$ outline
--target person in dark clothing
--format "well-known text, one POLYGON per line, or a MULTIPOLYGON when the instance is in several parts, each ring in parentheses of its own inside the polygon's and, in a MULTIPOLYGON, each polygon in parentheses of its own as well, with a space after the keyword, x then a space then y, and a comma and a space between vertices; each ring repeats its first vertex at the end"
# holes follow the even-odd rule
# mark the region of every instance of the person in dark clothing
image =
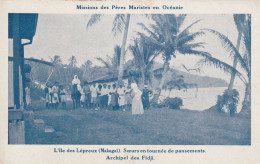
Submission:
POLYGON ((141 95, 144 110, 148 110, 150 107, 149 95, 153 92, 152 91, 148 89, 147 85, 144 85, 144 88, 142 92, 142 97, 141 95))
POLYGON ((84 106, 86 109, 90 109, 91 99, 91 93, 90 86, 86 80, 84 83, 83 89, 85 96, 85 101, 84 106))

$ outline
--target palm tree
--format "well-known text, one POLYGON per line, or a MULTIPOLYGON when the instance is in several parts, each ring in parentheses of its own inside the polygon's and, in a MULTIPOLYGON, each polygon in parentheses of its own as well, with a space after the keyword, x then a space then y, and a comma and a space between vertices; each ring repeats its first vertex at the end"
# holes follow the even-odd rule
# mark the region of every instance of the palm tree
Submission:
MULTIPOLYGON (((130 19, 130 14, 116 14, 114 19, 113 22, 113 26, 112 30, 114 33, 114 35, 117 35, 118 32, 122 32, 124 30, 123 40, 122 43, 121 47, 120 62, 118 76, 118 82, 122 80, 123 75, 124 71, 125 53, 125 49, 128 32, 129 25, 130 19)), ((87 27, 89 27, 96 23, 98 21, 99 21, 102 15, 100 14, 93 14, 88 22, 87 27)))
POLYGON ((102 63, 105 67, 107 72, 106 72, 107 74, 112 76, 114 77, 118 76, 119 70, 120 61, 121 49, 117 44, 114 49, 114 52, 112 57, 111 57, 108 55, 106 55, 106 59, 104 59, 99 57, 95 58, 102 63))
POLYGON ((144 86, 144 83, 148 80, 149 80, 151 84, 151 78, 153 74, 152 72, 152 68, 154 60, 160 53, 160 51, 157 51, 157 50, 154 46, 147 44, 143 38, 142 37, 140 38, 135 38, 134 40, 134 44, 129 46, 130 51, 131 51, 134 57, 135 65, 137 68, 140 73, 141 71, 141 85, 144 86), (147 79, 146 80, 146 77, 151 77, 147 79))
POLYGON ((155 23, 156 24, 152 24, 148 27, 141 23, 138 25, 142 26, 145 31, 149 33, 148 37, 146 34, 139 33, 139 35, 145 39, 147 43, 157 47, 157 50, 161 52, 163 59, 164 59, 163 74, 159 88, 161 89, 164 84, 166 72, 169 70, 169 62, 172 57, 176 58, 176 53, 177 51, 182 54, 204 55, 208 53, 202 51, 196 50, 199 48, 203 48, 204 42, 200 42, 194 43, 195 38, 205 33, 201 31, 190 33, 190 28, 194 25, 200 21, 200 20, 195 21, 183 30, 180 29, 187 15, 181 15, 183 14, 177 16, 173 14, 166 14, 162 15, 158 14, 151 16, 155 23))
POLYGON ((55 55, 52 59, 51 57, 51 61, 54 65, 57 64, 61 64, 62 63, 61 58, 59 55, 55 55))
MULTIPOLYGON (((217 59, 211 56, 204 55, 205 58, 199 63, 213 65, 217 68, 221 69, 240 78, 240 79, 245 85, 246 86, 244 102, 245 105, 250 105, 251 99, 251 15, 249 14, 244 14, 242 15, 234 15, 235 19, 237 19, 236 21, 239 33, 241 33, 241 40, 242 40, 246 50, 245 54, 241 54, 237 48, 233 44, 229 39, 228 37, 221 33, 215 30, 209 29, 203 29, 210 32, 214 34, 219 38, 222 43, 224 48, 226 49, 230 56, 234 60, 234 64, 236 59, 237 64, 232 66, 223 61, 217 59), (242 69, 246 72, 246 77, 235 67, 238 63, 242 69)), ((232 85, 234 84, 229 84, 232 85)))
POLYGON ((76 67, 77 61, 76 57, 72 55, 72 56, 69 60, 69 66, 74 67, 76 67))
POLYGON ((81 68, 83 71, 83 79, 88 80, 86 81, 90 81, 91 80, 91 76, 93 71, 93 65, 92 61, 88 60, 81 66, 81 68))
MULTIPOLYGON (((236 46, 236 48, 239 52, 241 40, 241 34, 242 36, 240 29, 241 29, 240 25, 241 27, 241 22, 243 22, 243 17, 244 19, 243 15, 240 15, 234 14, 234 19, 238 32, 238 36, 236 46)), ((236 77, 234 73, 231 73, 231 77, 230 82, 228 88, 228 90, 232 90, 233 88, 235 77, 236 77)), ((237 64, 237 58, 235 57, 233 61, 233 67, 236 68, 237 64)))

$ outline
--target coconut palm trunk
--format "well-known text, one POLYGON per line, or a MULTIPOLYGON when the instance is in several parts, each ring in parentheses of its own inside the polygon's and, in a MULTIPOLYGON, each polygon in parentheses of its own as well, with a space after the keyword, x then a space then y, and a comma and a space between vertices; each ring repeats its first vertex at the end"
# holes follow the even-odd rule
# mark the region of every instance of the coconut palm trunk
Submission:
POLYGON ((164 64, 163 68, 162 77, 161 81, 160 82, 159 87, 161 90, 165 82, 166 78, 166 73, 168 72, 169 68, 169 63, 167 60, 164 64))
POLYGON ((125 52, 125 48, 127 39, 128 31, 130 19, 130 14, 127 14, 126 20, 125 22, 125 26, 123 38, 121 49, 120 60, 119 70, 118 77, 118 82, 122 81, 124 70, 125 54, 126 50, 125 52))
POLYGON ((141 83, 142 89, 144 87, 145 81, 145 67, 143 66, 141 66, 141 83))
MULTIPOLYGON (((234 72, 232 72, 230 82, 228 88, 228 90, 232 90, 234 85, 234 81, 236 76, 234 72)), ((237 43, 236 47, 239 52, 240 47, 241 37, 241 32, 238 32, 238 36, 237 43)), ((233 68, 236 69, 237 63, 238 61, 236 57, 235 56, 233 63, 233 68)))

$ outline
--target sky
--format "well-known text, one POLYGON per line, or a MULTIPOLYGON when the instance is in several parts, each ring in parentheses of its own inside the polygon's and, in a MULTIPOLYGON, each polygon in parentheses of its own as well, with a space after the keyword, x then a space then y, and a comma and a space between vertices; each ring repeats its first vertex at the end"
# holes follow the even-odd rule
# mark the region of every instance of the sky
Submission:
MULTIPOLYGON (((112 23, 115 15, 106 15, 98 22, 94 25, 88 28, 86 26, 91 15, 84 15, 76 14, 78 15, 64 14, 39 14, 36 34, 31 45, 25 46, 25 57, 29 58, 31 57, 39 59, 43 59, 49 61, 55 55, 61 56, 62 62, 67 64, 69 59, 72 55, 76 56, 78 62, 77 66, 84 64, 87 60, 91 60, 95 65, 101 65, 101 63, 94 58, 99 57, 103 58, 107 55, 112 55, 115 45, 121 45, 123 34, 114 35, 112 31, 112 23)), ((236 46, 237 34, 237 30, 233 19, 233 15, 226 15, 222 14, 214 15, 196 15, 192 14, 187 16, 183 25, 182 29, 188 26, 196 20, 202 20, 192 27, 191 31, 195 32, 205 28, 210 28, 218 31, 226 35, 236 46)), ((214 56, 232 65, 233 60, 223 48, 216 36, 207 33, 205 36, 198 38, 197 42, 207 42, 205 50, 209 52, 214 56)), ((132 39, 137 36, 136 32, 143 32, 142 28, 136 24, 140 22, 148 25, 154 22, 141 15, 131 15, 128 37, 126 47, 133 43, 132 39)), ((181 65, 185 65, 188 68, 197 68, 196 62, 201 58, 192 56, 185 56, 181 54, 177 54, 177 57, 170 61, 170 65, 172 68, 176 68, 180 70, 185 70, 181 65)), ((220 78, 229 82, 230 75, 214 68, 205 66, 203 67, 201 72, 191 72, 189 73, 220 78)), ((126 58, 128 60, 132 58, 131 52, 127 51, 126 58)), ((163 62, 161 58, 157 58, 156 62, 163 62)), ((239 85, 241 82, 237 80, 234 82, 239 85)), ((12 48, 11 49, 9 45, 9 54, 12 48)), ((9 40, 10 45, 13 43, 9 40)))

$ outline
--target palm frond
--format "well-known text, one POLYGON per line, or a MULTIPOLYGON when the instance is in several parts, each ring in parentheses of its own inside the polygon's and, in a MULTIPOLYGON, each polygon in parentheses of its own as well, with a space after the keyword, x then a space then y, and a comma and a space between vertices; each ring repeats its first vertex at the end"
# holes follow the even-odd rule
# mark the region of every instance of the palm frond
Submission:
POLYGON ((218 69, 222 70, 227 73, 232 73, 239 77, 244 83, 247 83, 246 80, 242 74, 236 69, 230 65, 218 59, 211 56, 204 55, 204 59, 200 60, 197 64, 202 66, 203 65, 215 66, 218 69))
POLYGON ((188 33, 191 27, 201 21, 201 20, 201 19, 194 22, 187 27, 181 32, 178 34, 178 38, 179 36, 180 38, 186 36, 188 33))
POLYGON ((87 24, 87 28, 88 28, 99 21, 100 21, 100 19, 102 15, 103 14, 94 14, 92 15, 91 15, 90 19, 87 24))
POLYGON ((176 17, 179 28, 183 23, 187 15, 185 14, 181 14, 176 17))
POLYGON ((136 23, 140 26, 141 26, 143 30, 149 33, 149 35, 150 35, 154 38, 158 39, 158 38, 155 34, 154 32, 153 32, 142 23, 136 23))
POLYGON ((176 42, 178 42, 178 46, 181 46, 182 44, 186 44, 185 43, 194 41, 196 37, 201 36, 206 33, 202 31, 198 31, 200 32, 197 32, 185 35, 186 36, 178 37, 178 41, 176 42))
POLYGON ((112 31, 113 31, 115 36, 119 33, 120 33, 122 32, 125 25, 125 15, 123 14, 116 14, 115 19, 114 17, 112 31))
POLYGON ((232 58, 237 58, 239 62, 239 63, 244 70, 248 73, 250 72, 250 71, 245 62, 242 56, 231 41, 230 41, 228 37, 227 37, 221 33, 215 30, 211 29, 202 29, 208 31, 216 35, 222 42, 221 42, 223 46, 227 51, 232 58))
POLYGON ((181 53, 185 53, 187 51, 191 49, 202 48, 206 47, 204 45, 207 43, 203 42, 197 42, 199 43, 185 44, 179 45, 177 46, 177 50, 181 53))
POLYGON ((110 69, 111 67, 109 63, 103 59, 99 57, 96 57, 96 59, 102 63, 107 69, 110 69))

